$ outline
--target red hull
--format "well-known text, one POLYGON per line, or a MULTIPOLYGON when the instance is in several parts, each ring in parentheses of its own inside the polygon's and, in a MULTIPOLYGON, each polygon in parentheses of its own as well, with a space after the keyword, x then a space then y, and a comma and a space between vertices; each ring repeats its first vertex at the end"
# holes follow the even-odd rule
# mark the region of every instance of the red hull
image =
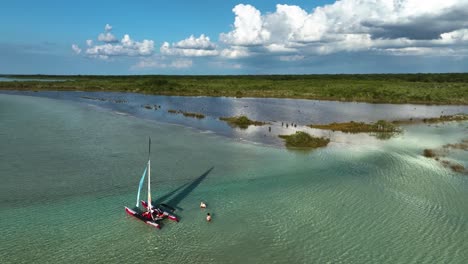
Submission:
MULTIPOLYGON (((163 209, 162 208, 163 214, 163 216, 166 217, 171 220, 177 222, 179 222, 179 219, 174 215, 170 213, 163 209)), ((148 205, 146 201, 142 200, 141 199, 141 203, 143 207, 147 209, 148 205)))
POLYGON ((126 207, 125 206, 125 210, 127 214, 132 216, 140 220, 149 225, 159 229, 161 228, 159 224, 152 221, 146 220, 143 216, 139 214, 135 211, 126 207))

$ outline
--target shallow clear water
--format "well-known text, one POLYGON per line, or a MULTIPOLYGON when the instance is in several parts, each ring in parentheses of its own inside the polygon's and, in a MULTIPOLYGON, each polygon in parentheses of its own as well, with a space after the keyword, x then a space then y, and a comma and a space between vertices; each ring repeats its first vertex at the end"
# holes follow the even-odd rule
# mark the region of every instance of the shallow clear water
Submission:
MULTIPOLYGON (((94 105, 47 98, 0 94, 0 258, 3 263, 51 262, 96 263, 112 262, 235 263, 464 263, 468 257, 468 177, 452 172, 433 160, 421 156, 422 150, 466 139, 468 122, 429 126, 421 125, 407 126, 401 136, 385 141, 363 136, 357 144, 354 140, 334 140, 329 147, 308 153, 291 152, 281 148, 244 143, 213 133, 202 133, 196 129, 123 114, 94 105), (162 230, 155 230, 127 216, 122 207, 134 205, 137 185, 146 162, 147 136, 152 136, 153 195, 178 208, 181 223, 165 222, 162 230), (193 189, 190 184, 206 172, 207 176, 193 189), (213 214, 213 223, 206 223, 203 219, 207 211, 213 214), (203 211, 198 206, 201 200, 207 201, 208 209, 203 211)), ((466 162, 466 155, 457 152, 453 158, 466 162)))
POLYGON ((468 113, 468 106, 458 105, 448 105, 437 106, 402 104, 397 105, 387 104, 376 104, 349 102, 264 98, 199 97, 171 96, 160 96, 129 93, 90 92, 24 91, 0 91, 0 93, 26 95, 74 101, 96 106, 110 110, 122 115, 129 115, 150 120, 181 125, 198 129, 206 133, 214 133, 239 140, 252 143, 282 146, 283 142, 277 135, 294 133, 299 130, 318 136, 325 136, 330 137, 335 141, 360 140, 347 135, 309 128, 308 124, 326 124, 334 122, 346 122, 350 121, 373 122, 381 119, 388 120, 397 120, 413 118, 423 118, 462 113, 468 113), (228 117, 246 115, 251 119, 271 123, 264 126, 251 126, 247 129, 232 129, 225 121, 220 121, 218 117, 228 117), (204 119, 196 119, 168 113, 169 109, 201 113, 205 115, 204 119), (156 110, 150 110, 142 107, 147 104, 162 106, 156 110), (102 100, 91 100, 85 98, 102 99, 102 100), (297 125, 294 127, 290 126, 291 122, 297 125), (118 99, 122 103, 115 103, 118 99))

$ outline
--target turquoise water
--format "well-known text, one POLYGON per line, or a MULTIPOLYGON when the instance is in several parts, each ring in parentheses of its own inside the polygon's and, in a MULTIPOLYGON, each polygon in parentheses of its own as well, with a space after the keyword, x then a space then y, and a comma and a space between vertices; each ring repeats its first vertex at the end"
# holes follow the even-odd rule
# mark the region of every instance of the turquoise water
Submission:
MULTIPOLYGON (((308 153, 291 152, 277 147, 244 143, 225 137, 182 126, 147 120, 87 104, 36 97, 0 94, 0 258, 2 263, 61 263, 147 262, 203 263, 464 263, 468 257, 468 177, 443 168, 438 162, 421 156, 423 148, 434 148, 466 138, 468 122, 431 126, 419 125, 406 127, 403 135, 384 141, 363 137, 359 141, 335 140, 329 147, 308 153), (127 216, 122 206, 134 206, 137 185, 146 162, 147 136, 153 138, 152 180, 153 197, 167 196, 164 201, 177 207, 181 223, 165 222, 162 230, 155 230, 127 216), (191 190, 188 186, 204 173, 208 173, 201 183, 191 190), (213 214, 213 223, 207 223, 203 220, 207 211, 213 214), (198 207, 201 200, 207 201, 208 209, 203 211, 198 207)), ((466 163, 466 155, 457 152, 453 158, 466 163)))

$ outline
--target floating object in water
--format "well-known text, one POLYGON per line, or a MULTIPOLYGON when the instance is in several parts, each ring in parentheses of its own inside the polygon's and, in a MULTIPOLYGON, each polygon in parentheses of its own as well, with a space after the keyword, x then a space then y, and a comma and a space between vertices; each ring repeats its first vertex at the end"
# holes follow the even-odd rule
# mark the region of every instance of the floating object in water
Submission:
POLYGON ((200 208, 206 208, 207 207, 205 203, 203 202, 200 203, 200 208))

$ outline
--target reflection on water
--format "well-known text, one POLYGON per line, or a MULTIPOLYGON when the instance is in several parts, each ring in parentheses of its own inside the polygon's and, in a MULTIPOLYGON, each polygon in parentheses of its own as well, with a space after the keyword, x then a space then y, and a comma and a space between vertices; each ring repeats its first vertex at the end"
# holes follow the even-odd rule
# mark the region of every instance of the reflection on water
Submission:
MULTIPOLYGON (((286 134, 292 134, 298 131, 304 131, 316 136, 325 136, 336 142, 354 140, 370 140, 367 134, 352 135, 310 128, 305 125, 312 124, 326 124, 334 122, 345 122, 349 121, 372 122, 382 119, 389 120, 435 117, 459 113, 468 113, 468 106, 438 106, 403 104, 378 104, 292 99, 254 98, 202 97, 170 96, 159 96, 128 93, 90 92, 57 92, 53 91, 43 92, 29 92, 3 91, 3 93, 23 94, 37 96, 77 101, 110 109, 121 114, 127 114, 152 120, 182 125, 195 128, 204 131, 211 131, 217 134, 245 141, 279 146, 283 144, 277 135, 286 134), (251 120, 270 122, 271 124, 257 127, 251 126, 247 129, 232 129, 225 121, 220 121, 218 117, 229 117, 247 115, 251 120), (169 109, 205 114, 206 118, 200 120, 168 113, 169 109), (145 104, 160 105, 161 109, 144 109, 145 104), (100 98, 104 100, 90 100, 89 98, 100 98), (294 128, 291 123, 298 124, 294 128)), ((385 139, 392 135, 374 134, 374 139, 385 139)))

